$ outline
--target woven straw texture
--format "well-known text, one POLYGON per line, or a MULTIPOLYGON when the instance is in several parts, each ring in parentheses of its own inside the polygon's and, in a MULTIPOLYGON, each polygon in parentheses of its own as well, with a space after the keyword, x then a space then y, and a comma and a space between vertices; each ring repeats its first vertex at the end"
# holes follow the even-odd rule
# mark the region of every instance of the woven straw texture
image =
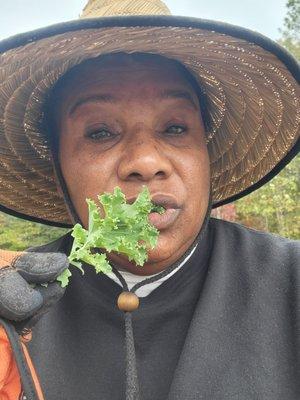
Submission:
MULTIPOLYGON (((211 130, 207 134, 207 144, 211 160, 213 201, 218 202, 234 196, 257 182, 272 170, 293 146, 299 135, 300 114, 298 85, 281 61, 272 54, 252 43, 223 34, 194 28, 176 27, 112 27, 98 29, 80 30, 49 37, 6 52, 0 56, 0 203, 9 209, 51 222, 71 224, 62 196, 57 192, 48 141, 42 129, 43 114, 42 109, 49 89, 67 70, 87 59, 113 52, 147 52, 164 56, 181 61, 194 75, 207 93, 209 114, 211 130)), ((91 0, 84 11, 87 15, 101 3, 91 0)), ((101 1, 104 9, 109 1, 101 1)), ((154 7, 161 1, 152 1, 154 7)))
POLYGON ((170 11, 166 5, 162 1, 158 0, 146 1, 148 0, 135 0, 137 1, 129 0, 116 0, 118 1, 104 0, 101 1, 97 0, 90 0, 84 9, 81 15, 81 18, 91 18, 116 15, 114 16, 131 15, 169 15, 170 11))

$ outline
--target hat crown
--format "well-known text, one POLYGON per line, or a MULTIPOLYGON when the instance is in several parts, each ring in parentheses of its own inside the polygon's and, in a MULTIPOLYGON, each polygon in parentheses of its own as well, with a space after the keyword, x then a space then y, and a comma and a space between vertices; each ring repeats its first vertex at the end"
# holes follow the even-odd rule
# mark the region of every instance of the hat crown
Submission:
POLYGON ((80 18, 91 18, 111 16, 134 15, 170 15, 171 13, 167 6, 160 0, 93 0, 89 0, 87 4, 84 8, 80 18))

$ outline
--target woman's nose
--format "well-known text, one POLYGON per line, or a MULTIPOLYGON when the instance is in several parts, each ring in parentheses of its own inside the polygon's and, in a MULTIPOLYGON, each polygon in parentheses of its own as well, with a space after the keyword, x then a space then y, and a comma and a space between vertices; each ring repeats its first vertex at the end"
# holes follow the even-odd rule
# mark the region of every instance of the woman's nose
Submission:
POLYGON ((123 180, 132 180, 149 181, 154 178, 165 179, 172 173, 172 166, 171 162, 163 151, 159 146, 159 143, 153 138, 149 138, 145 137, 140 137, 135 140, 132 140, 130 144, 124 149, 124 153, 119 162, 118 171, 119 178, 123 180))

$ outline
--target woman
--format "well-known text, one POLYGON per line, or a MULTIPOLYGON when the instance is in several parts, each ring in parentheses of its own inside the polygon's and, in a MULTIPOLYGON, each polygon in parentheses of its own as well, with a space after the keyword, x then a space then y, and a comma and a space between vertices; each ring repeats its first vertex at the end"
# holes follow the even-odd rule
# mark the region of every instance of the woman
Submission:
POLYGON ((166 6, 159 1, 142 3, 117 1, 109 4, 93 0, 85 7, 81 20, 22 35, 2 42, 2 86, 0 99, 2 124, 2 180, 7 185, 1 194, 3 210, 25 218, 61 226, 71 226, 78 222, 88 228, 86 200, 120 186, 129 202, 133 202, 144 184, 148 186, 153 201, 168 208, 165 217, 152 213, 149 218, 159 231, 158 245, 148 252, 148 260, 142 269, 117 251, 106 254, 114 268, 112 274, 95 276, 85 264, 85 277, 75 271, 66 292, 53 280, 69 265, 66 259, 72 245, 72 237, 68 234, 53 243, 18 254, 9 251, 2 255, 0 311, 2 317, 2 354, 6 354, 2 377, 2 393, 10 399, 18 398, 23 388, 27 398, 65 399, 122 399, 170 399, 298 399, 300 391, 298 379, 299 320, 298 279, 299 247, 292 241, 209 218, 211 207, 226 203, 250 193, 270 179, 295 155, 299 129, 299 111, 298 64, 283 49, 261 36, 243 29, 213 22, 169 16, 166 6), (33 337, 27 348, 20 343, 13 326, 25 341, 29 330, 33 327, 33 337), (128 290, 135 306, 117 302, 128 290), (16 363, 11 359, 11 347, 14 351, 16 363))

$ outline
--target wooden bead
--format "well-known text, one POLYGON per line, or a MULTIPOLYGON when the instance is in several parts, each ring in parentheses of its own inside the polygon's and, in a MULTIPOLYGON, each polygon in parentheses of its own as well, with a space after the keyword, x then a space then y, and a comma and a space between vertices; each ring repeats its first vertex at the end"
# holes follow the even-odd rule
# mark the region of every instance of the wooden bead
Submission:
POLYGON ((27 343, 31 341, 32 339, 32 334, 31 330, 27 330, 27 331, 21 334, 20 337, 22 343, 27 343))
POLYGON ((139 299, 137 295, 133 293, 125 291, 126 292, 123 292, 119 295, 117 303, 120 310, 128 312, 136 310, 139 306, 139 299))

